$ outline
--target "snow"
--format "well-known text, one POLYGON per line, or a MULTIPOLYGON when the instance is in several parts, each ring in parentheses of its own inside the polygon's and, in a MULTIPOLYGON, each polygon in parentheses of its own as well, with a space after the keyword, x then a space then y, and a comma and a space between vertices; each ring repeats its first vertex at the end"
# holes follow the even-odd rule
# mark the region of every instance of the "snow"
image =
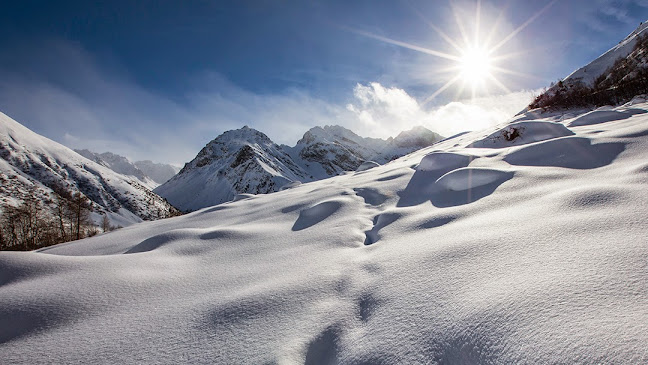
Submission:
POLYGON ((648 248, 646 244, 648 209, 648 114, 631 112, 624 119, 615 117, 630 110, 648 111, 648 103, 637 101, 596 114, 597 124, 572 122, 594 118, 585 113, 541 114, 532 111, 492 130, 462 134, 383 165, 293 187, 269 195, 253 195, 174 218, 138 224, 106 234, 29 253, 0 252, 0 351, 3 363, 69 363, 388 364, 439 363, 648 363, 648 248), (524 133, 509 141, 491 141, 514 126, 525 126, 524 133))
POLYGON ((379 166, 381 165, 373 161, 364 161, 356 170, 356 172, 360 172, 368 170, 375 167, 379 166))

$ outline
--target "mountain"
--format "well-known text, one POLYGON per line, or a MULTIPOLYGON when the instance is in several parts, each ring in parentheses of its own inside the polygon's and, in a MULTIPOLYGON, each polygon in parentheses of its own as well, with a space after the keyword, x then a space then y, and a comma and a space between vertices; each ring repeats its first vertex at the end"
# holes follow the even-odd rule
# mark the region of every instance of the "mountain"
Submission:
POLYGON ((564 79, 563 80, 565 83, 572 84, 579 82, 583 83, 587 86, 592 86, 598 78, 612 67, 620 59, 628 58, 633 51, 640 37, 645 36, 648 28, 648 21, 643 23, 615 46, 585 66, 578 69, 564 79))
POLYGON ((361 137, 349 130, 340 126, 315 127, 306 132, 294 147, 280 146, 271 141, 265 134, 246 126, 240 129, 226 132, 207 144, 191 162, 187 163, 181 171, 169 181, 154 190, 181 210, 190 211, 232 200, 237 194, 258 194, 276 192, 293 183, 314 181, 334 176, 347 171, 355 171, 363 162, 371 160, 383 163, 439 141, 443 137, 422 127, 417 127, 388 140, 361 137))
POLYGON ((172 165, 161 163, 156 163, 149 160, 135 161, 134 165, 139 169, 147 176, 159 185, 164 183, 170 179, 179 172, 180 168, 172 165))
POLYGON ((134 178, 128 178, 82 156, 66 147, 33 132, 0 112, 0 179, 2 183, 0 190, 0 204, 18 205, 29 196, 34 197, 46 207, 50 207, 55 199, 57 192, 75 193, 80 192, 91 200, 94 212, 93 217, 96 223, 104 213, 117 225, 125 226, 137 222, 167 217, 178 212, 168 202, 151 191, 134 178))
POLYGON ((87 158, 120 174, 137 179, 143 185, 152 190, 160 184, 157 184, 151 179, 133 163, 125 157, 110 152, 100 153, 95 153, 86 149, 78 150, 75 149, 74 151, 87 158))
POLYGON ((259 194, 277 191, 286 184, 295 181, 302 181, 308 179, 306 172, 298 166, 282 148, 270 140, 265 134, 246 126, 240 129, 225 132, 207 144, 192 161, 186 164, 179 173, 164 184, 155 189, 156 193, 161 195, 181 210, 189 211, 231 200, 238 194, 243 193, 259 194))
MULTIPOLYGON (((114 232, 29 253, 0 252, 0 352, 4 362, 14 364, 79 363, 306 364, 596 364, 640 364, 646 362, 648 295, 648 194, 648 101, 637 97, 631 104, 585 112, 570 111, 522 114, 499 126, 454 137, 372 169, 303 184, 272 194, 252 196, 170 219, 144 223, 114 232)), ((241 130, 226 133, 219 141, 211 142, 185 170, 213 166, 216 157, 226 156, 225 173, 247 163, 253 169, 268 157, 260 148, 282 152, 259 132, 241 130)))
POLYGON ((75 151, 83 156, 120 174, 132 177, 138 179, 140 183, 152 190, 161 184, 167 181, 177 173, 179 169, 167 164, 153 163, 151 160, 131 162, 128 158, 110 152, 96 153, 85 149, 75 151))

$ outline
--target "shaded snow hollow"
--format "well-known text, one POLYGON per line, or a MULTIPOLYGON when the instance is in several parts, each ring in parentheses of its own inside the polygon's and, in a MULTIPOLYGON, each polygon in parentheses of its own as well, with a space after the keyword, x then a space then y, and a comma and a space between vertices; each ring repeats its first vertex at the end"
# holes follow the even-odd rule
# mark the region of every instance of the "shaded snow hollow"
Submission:
POLYGON ((0 252, 0 352, 5 363, 207 363, 248 364, 581 363, 648 363, 648 247, 646 243, 648 210, 648 115, 635 112, 648 109, 648 103, 636 99, 634 105, 614 108, 614 113, 591 113, 579 117, 545 113, 540 120, 525 114, 495 129, 461 135, 381 166, 299 186, 268 195, 244 195, 241 199, 171 219, 144 223, 107 234, 30 253, 0 252), (500 137, 513 126, 521 129, 511 141, 500 137))

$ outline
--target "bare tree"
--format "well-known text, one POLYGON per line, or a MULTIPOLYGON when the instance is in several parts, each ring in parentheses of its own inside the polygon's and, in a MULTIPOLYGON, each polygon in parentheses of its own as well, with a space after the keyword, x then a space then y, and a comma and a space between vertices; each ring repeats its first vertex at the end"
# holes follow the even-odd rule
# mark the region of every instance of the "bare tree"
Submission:
POLYGON ((107 214, 103 214, 103 216, 101 226, 103 232, 107 232, 112 230, 112 226, 110 224, 110 220, 108 219, 107 214))

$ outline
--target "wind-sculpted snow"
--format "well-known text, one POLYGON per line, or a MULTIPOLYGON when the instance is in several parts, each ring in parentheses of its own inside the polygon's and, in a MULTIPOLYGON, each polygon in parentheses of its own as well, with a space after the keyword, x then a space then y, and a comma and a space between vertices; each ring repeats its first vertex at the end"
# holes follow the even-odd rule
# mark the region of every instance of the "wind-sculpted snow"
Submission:
MULTIPOLYGON (((14 364, 89 363, 296 364, 462 364, 647 363, 648 334, 648 250, 646 245, 648 210, 648 114, 633 113, 631 117, 570 129, 561 127, 581 117, 573 111, 568 115, 534 113, 511 122, 526 127, 519 142, 469 147, 511 126, 503 124, 494 130, 466 133, 372 169, 303 184, 271 194, 252 195, 178 217, 135 225, 107 234, 30 253, 0 252, 0 362, 14 364)), ((631 108, 648 110, 648 103, 635 103, 631 108)), ((609 109, 624 113, 628 106, 609 109)))
POLYGON ((636 114, 641 114, 647 111, 640 109, 632 109, 628 110, 621 111, 611 110, 596 110, 585 114, 576 118, 568 124, 572 127, 584 126, 608 122, 626 119, 631 117, 636 114))
POLYGON ((368 170, 375 167, 379 166, 381 165, 373 161, 364 161, 356 170, 356 172, 360 172, 368 170))
POLYGON ((590 139, 579 137, 565 137, 536 144, 522 148, 508 154, 503 160, 513 165, 542 166, 548 166, 569 168, 576 169, 589 169, 601 167, 610 164, 625 148, 625 144, 616 142, 592 144, 590 139))
POLYGON ((440 177, 435 183, 442 187, 452 191, 465 191, 492 184, 500 184, 513 177, 513 173, 494 169, 480 168, 460 168, 452 171, 440 177))
POLYGON ((510 124, 500 129, 483 139, 472 143, 469 147, 480 148, 503 148, 531 143, 556 138, 574 135, 574 133, 562 124, 553 122, 539 121, 522 121, 510 124))

